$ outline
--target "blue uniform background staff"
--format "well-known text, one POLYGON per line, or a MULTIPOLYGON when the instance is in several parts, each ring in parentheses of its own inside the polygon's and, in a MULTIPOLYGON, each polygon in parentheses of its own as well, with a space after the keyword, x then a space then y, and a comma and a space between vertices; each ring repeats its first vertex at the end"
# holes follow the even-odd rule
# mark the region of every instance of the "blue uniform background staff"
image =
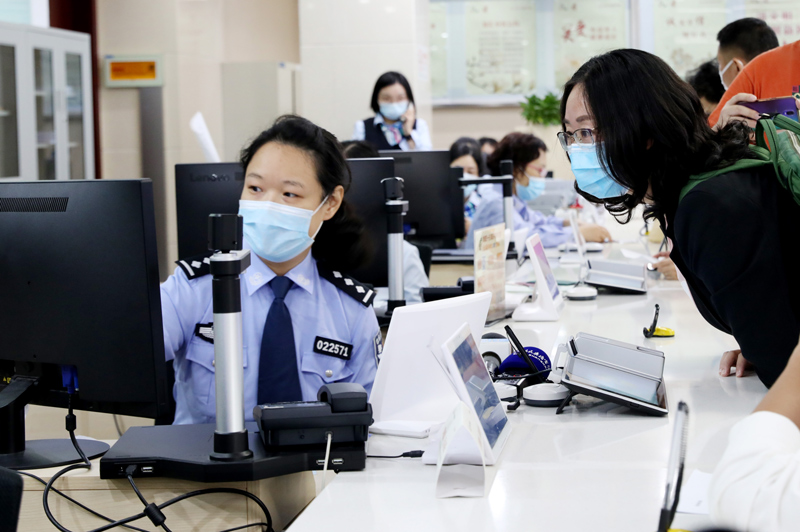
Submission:
MULTIPOLYGON (((381 348, 380 331, 373 310, 320 276, 316 261, 310 253, 301 263, 285 275, 295 283, 284 298, 291 314, 303 401, 315 401, 319 387, 329 382, 358 382, 370 393, 377 368, 377 357, 381 348), (354 346, 349 360, 314 352, 314 341, 316 336, 354 346)), ((215 419, 214 345, 197 326, 213 323, 211 274, 189 279, 183 269, 178 268, 161 287, 162 310, 167 361, 174 359, 176 383, 173 392, 177 405, 175 424, 212 423, 215 419)), ((261 261, 254 256, 251 265, 243 275, 241 284, 244 357, 244 388, 245 420, 253 420, 252 410, 257 402, 259 363, 264 322, 274 297, 268 284, 276 275, 261 261)))

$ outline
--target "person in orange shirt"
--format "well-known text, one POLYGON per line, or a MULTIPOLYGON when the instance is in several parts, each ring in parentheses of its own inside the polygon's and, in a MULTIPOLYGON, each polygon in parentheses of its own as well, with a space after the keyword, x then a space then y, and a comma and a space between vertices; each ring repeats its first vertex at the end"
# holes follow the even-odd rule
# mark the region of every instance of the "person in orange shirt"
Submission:
POLYGON ((750 127, 754 127, 759 115, 756 111, 739 104, 769 98, 794 96, 799 110, 800 108, 800 40, 761 54, 747 64, 731 84, 716 109, 709 118, 709 125, 716 128, 724 127, 730 120, 739 120, 747 122, 750 127))

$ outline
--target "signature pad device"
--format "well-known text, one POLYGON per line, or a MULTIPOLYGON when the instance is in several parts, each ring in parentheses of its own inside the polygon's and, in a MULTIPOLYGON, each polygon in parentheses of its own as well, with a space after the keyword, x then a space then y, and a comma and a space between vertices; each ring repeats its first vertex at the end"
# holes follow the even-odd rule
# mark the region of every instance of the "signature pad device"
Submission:
POLYGON ((324 457, 329 433, 331 438, 330 465, 338 471, 364 470, 366 457, 365 444, 368 437, 368 428, 373 423, 372 407, 367 400, 367 391, 358 383, 332 383, 320 387, 317 402, 289 402, 257 405, 253 412, 266 452, 301 451, 319 451, 315 463, 320 470, 324 465, 324 457))

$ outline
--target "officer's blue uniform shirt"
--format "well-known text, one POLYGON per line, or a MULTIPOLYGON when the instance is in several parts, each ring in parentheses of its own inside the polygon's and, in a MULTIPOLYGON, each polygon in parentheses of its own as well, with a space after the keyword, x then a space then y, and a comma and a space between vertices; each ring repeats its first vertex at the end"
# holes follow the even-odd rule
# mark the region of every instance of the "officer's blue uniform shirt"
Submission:
MULTIPOLYGON (((333 382, 357 382, 370 393, 377 369, 377 358, 382 348, 380 332, 374 310, 346 293, 320 275, 315 259, 310 252, 302 262, 285 275, 295 282, 284 299, 291 315, 303 401, 315 401, 320 386, 333 382), (316 338, 353 345, 349 360, 315 352, 316 338)), ((161 287, 164 336, 167 360, 174 359, 176 383, 173 392, 177 405, 174 424, 211 423, 215 421, 214 347, 212 337, 213 310, 210 274, 190 279, 180 267, 161 287)), ((253 421, 253 407, 257 404, 258 377, 262 335, 268 311, 274 298, 269 282, 276 276, 257 256, 251 253, 251 265, 241 277, 245 420, 253 421)), ((352 293, 361 296, 355 290, 364 290, 364 302, 371 296, 370 291, 355 284, 352 293)))
MULTIPOLYGON (((529 208, 526 203, 513 194, 514 226, 515 231, 523 228, 527 229, 526 239, 534 233, 539 233, 544 247, 555 247, 572 239, 572 228, 563 226, 563 221, 555 216, 545 216, 540 212, 529 208)), ((483 195, 483 199, 477 209, 469 231, 463 245, 464 249, 472 249, 474 245, 474 231, 483 228, 504 223, 504 207, 502 194, 492 190, 487 190, 483 195)))

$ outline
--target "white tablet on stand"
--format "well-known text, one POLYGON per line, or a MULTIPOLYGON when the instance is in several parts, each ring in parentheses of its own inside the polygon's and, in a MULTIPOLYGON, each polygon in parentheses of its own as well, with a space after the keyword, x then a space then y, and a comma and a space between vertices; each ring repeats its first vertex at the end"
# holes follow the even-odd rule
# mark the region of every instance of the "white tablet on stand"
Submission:
POLYGON ((538 234, 534 234, 525 242, 534 270, 536 278, 537 296, 535 301, 531 303, 525 303, 517 307, 512 316, 514 321, 558 321, 564 301, 545 254, 544 247, 538 234))

